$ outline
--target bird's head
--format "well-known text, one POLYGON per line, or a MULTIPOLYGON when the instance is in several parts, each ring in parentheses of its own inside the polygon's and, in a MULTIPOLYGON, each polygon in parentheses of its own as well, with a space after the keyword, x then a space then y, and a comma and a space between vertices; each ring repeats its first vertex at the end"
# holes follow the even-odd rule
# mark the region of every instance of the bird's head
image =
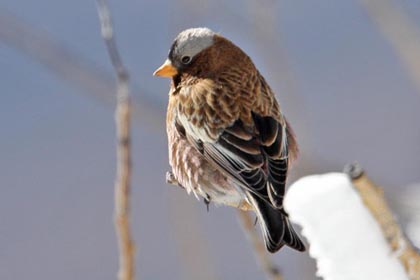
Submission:
POLYGON ((188 71, 197 68, 197 58, 207 49, 214 45, 216 33, 207 28, 191 28, 180 33, 175 39, 169 51, 168 57, 162 66, 157 69, 154 73, 155 76, 169 77, 171 78, 188 71))
POLYGON ((207 28, 192 28, 183 31, 176 37, 169 51, 168 57, 161 67, 154 72, 154 76, 159 76, 172 78, 173 86, 176 87, 183 81, 192 81, 196 78, 214 78, 224 72, 231 73, 244 73, 244 77, 248 71, 256 71, 254 65, 249 57, 238 47, 230 41, 218 34, 207 28))
POLYGON ((207 28, 190 28, 179 33, 172 44, 168 57, 161 67, 159 67, 152 75, 166 77, 172 77, 187 70, 193 66, 198 54, 199 54, 214 44, 214 36, 217 34, 207 28))

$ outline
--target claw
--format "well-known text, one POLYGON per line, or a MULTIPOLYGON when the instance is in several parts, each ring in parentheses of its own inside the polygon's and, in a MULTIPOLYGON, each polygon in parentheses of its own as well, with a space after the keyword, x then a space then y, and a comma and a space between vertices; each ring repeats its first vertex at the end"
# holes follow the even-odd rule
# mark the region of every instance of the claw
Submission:
POLYGON ((170 184, 177 185, 178 183, 173 173, 174 172, 168 171, 166 173, 166 183, 170 184))
POLYGON ((167 171, 166 174, 166 183, 181 187, 181 188, 185 189, 184 188, 178 181, 175 177, 175 176, 172 171, 167 171))
POLYGON ((207 210, 208 213, 209 211, 209 207, 211 200, 210 195, 209 197, 208 193, 204 199, 204 202, 206 206, 207 210))

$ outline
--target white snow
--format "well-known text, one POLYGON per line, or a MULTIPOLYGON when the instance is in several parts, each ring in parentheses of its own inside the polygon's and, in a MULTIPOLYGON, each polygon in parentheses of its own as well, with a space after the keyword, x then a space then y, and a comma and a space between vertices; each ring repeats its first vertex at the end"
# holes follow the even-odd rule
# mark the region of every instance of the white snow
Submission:
POLYGON ((389 248, 379 226, 363 203, 357 192, 353 187, 347 175, 342 173, 328 173, 330 174, 308 176, 297 181, 289 189, 285 198, 285 207, 289 214, 292 221, 303 227, 302 233, 307 239, 310 245, 309 254, 317 260, 318 275, 327 280, 370 280, 375 279, 398 280, 405 280, 409 279, 397 257, 389 248))
POLYGON ((416 247, 420 248, 420 189, 420 185, 419 183, 413 184, 407 187, 406 190, 402 192, 401 196, 398 202, 400 206, 406 220, 407 220, 406 233, 410 239, 416 247))

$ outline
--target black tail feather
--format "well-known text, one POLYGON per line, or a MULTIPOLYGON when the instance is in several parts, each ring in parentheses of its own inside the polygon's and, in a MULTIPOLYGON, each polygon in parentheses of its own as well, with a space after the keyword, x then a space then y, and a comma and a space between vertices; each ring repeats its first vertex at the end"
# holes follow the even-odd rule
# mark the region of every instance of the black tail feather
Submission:
POLYGON ((248 198, 255 209, 262 232, 267 250, 272 253, 276 252, 285 245, 299 251, 305 251, 305 246, 291 225, 286 214, 283 209, 276 209, 267 202, 252 193, 248 193, 248 198))

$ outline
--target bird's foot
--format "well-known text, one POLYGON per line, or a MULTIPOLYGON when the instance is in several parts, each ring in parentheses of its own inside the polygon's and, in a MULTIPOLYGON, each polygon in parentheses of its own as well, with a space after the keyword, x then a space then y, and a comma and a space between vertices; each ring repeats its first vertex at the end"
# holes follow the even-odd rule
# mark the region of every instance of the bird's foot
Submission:
POLYGON ((209 196, 207 193, 205 198, 204 196, 204 202, 206 206, 207 210, 208 213, 209 211, 209 207, 211 200, 210 196, 209 196))
POLYGON ((172 171, 167 171, 166 174, 166 183, 181 187, 182 188, 184 188, 178 181, 175 177, 175 176, 172 171))
POLYGON ((173 173, 174 172, 168 171, 166 173, 166 183, 174 185, 178 185, 178 182, 175 177, 173 173))

